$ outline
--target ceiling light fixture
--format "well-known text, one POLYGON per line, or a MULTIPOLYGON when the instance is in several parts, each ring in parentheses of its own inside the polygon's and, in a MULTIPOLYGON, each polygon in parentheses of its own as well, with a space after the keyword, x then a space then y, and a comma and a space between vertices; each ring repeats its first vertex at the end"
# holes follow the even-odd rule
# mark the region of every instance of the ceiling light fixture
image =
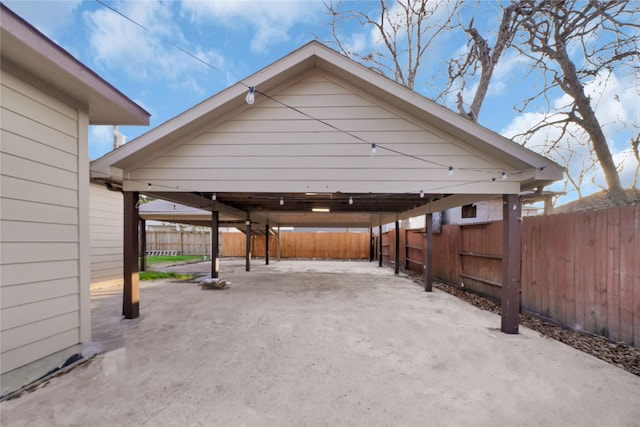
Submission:
POLYGON ((328 208, 312 208, 312 212, 330 212, 330 209, 328 208))

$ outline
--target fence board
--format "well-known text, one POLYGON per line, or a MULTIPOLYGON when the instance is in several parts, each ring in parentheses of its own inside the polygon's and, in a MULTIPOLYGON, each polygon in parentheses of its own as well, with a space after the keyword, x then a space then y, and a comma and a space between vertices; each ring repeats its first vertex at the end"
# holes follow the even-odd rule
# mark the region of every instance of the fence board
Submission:
POLYGON ((638 268, 638 259, 640 259, 640 204, 636 204, 634 211, 634 224, 633 231, 634 241, 633 248, 634 256, 629 265, 629 267, 633 269, 633 296, 631 300, 632 302, 632 316, 634 324, 633 332, 634 336, 634 342, 636 346, 640 347, 640 268, 638 268))
MULTIPOLYGON (((633 304, 626 303, 627 300, 633 302, 634 269, 634 264, 640 263, 640 254, 635 253, 634 241, 637 239, 634 227, 634 206, 625 206, 620 209, 620 258, 619 299, 620 303, 619 316, 619 340, 626 342, 632 342, 634 333, 633 304)), ((637 315, 640 316, 639 311, 637 315)))
MULTIPOLYGON (((369 259, 369 235, 365 233, 281 233, 281 258, 334 259, 369 259)), ((232 257, 245 256, 246 236, 242 233, 231 233, 221 233, 222 248, 221 256, 232 257)), ((251 245, 251 253, 253 257, 265 257, 265 236, 252 236, 251 245)), ((270 252, 272 256, 277 252, 277 241, 276 236, 270 236, 270 252)))
POLYGON ((620 303, 620 213, 620 209, 607 209, 607 264, 606 287, 607 309, 607 318, 608 336, 613 340, 618 340, 620 333, 619 321, 620 303))
POLYGON ((597 211, 595 218, 595 242, 594 247, 596 251, 595 260, 595 273, 594 277, 595 285, 595 303, 593 312, 595 323, 595 332, 604 336, 608 336, 607 321, 607 260, 607 215, 606 211, 597 211))

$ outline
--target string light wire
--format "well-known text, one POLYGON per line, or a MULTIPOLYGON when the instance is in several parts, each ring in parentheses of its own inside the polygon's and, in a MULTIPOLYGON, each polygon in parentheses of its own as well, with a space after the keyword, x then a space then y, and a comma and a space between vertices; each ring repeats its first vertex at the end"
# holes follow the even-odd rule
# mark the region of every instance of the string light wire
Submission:
MULTIPOLYGON (((281 101, 266 93, 259 91, 253 86, 240 81, 239 84, 247 88, 250 94, 257 93, 274 102, 282 106, 298 113, 310 119, 323 124, 328 127, 336 131, 350 136, 355 139, 367 144, 373 150, 381 149, 402 156, 443 168, 448 171, 449 175, 453 174, 454 167, 400 151, 377 143, 373 143, 349 131, 344 130, 333 124, 313 116, 295 107, 289 105, 281 101)), ((460 170, 491 174, 495 176, 488 180, 463 181, 457 184, 449 185, 432 189, 435 190, 483 182, 496 182, 496 172, 484 169, 466 168, 456 168, 460 170)), ((149 29, 123 13, 107 4, 101 0, 96 0, 96 2, 137 26, 146 31, 151 32, 149 29)), ((165 41, 171 46, 175 48, 217 72, 221 72, 219 69, 187 50, 169 41, 165 41)), ((517 171, 512 171, 510 175, 515 175, 523 173, 532 169, 543 170, 544 166, 540 167, 517 171)), ((507 176, 506 172, 502 171, 498 176, 504 180, 507 176)), ((166 188, 175 188, 157 184, 153 184, 157 186, 162 186, 166 188)))

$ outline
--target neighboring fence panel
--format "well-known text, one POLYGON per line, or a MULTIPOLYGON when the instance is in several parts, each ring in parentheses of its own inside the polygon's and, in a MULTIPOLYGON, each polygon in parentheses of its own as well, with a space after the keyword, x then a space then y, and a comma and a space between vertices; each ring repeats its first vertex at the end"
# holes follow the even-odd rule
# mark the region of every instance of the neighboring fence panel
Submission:
MULTIPOLYGON (((299 233, 281 233, 281 258, 332 259, 369 259, 369 233, 299 233)), ((221 256, 245 256, 246 250, 246 235, 242 233, 221 233, 222 247, 221 256)), ((263 257, 265 253, 265 236, 252 236, 251 256, 263 257)), ((275 236, 270 236, 270 256, 275 258, 277 249, 277 241, 275 236)))
MULTIPOLYGON (((522 226, 522 270, 521 303, 524 310, 541 315, 574 329, 601 335, 613 340, 640 346, 640 205, 559 215, 525 217, 522 226)), ((441 233, 434 235, 433 271, 436 279, 500 299, 501 290, 502 222, 468 226, 444 225, 441 233)), ((412 260, 418 261, 410 246, 424 248, 423 230, 407 232, 408 249, 412 260)), ((411 261, 409 267, 413 271, 420 272, 424 265, 411 261)), ((383 243, 389 240, 393 231, 383 236, 383 243)))
POLYGON ((182 255, 210 255, 210 243, 211 241, 210 232, 186 231, 147 231, 147 252, 152 251, 177 251, 182 255))

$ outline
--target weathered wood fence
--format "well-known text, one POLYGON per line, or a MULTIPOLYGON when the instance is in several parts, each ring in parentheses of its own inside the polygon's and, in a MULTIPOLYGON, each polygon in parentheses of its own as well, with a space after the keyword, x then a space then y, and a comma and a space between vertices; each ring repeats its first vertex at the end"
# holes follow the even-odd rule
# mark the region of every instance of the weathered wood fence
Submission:
MULTIPOLYGON (((338 232, 316 233, 296 233, 280 233, 280 253, 282 258, 335 259, 369 259, 369 233, 348 233, 338 232)), ((177 251, 181 254, 188 255, 210 255, 210 232, 176 231, 153 231, 147 233, 147 251, 177 251)), ((223 232, 220 236, 221 256, 245 256, 246 250, 246 237, 245 233, 223 232)), ((252 256, 265 257, 265 236, 251 236, 251 250, 252 256)), ((277 253, 277 243, 276 236, 271 235, 270 240, 270 256, 275 257, 277 253)))
MULTIPOLYGON (((332 232, 322 233, 296 232, 294 233, 280 233, 280 253, 282 258, 335 259, 369 259, 369 233, 354 233, 332 232)), ((221 256, 245 256, 246 248, 246 235, 241 233, 221 233, 222 243, 221 256)), ((265 255, 265 236, 252 236, 252 256, 262 257, 265 255)), ((276 236, 270 236, 270 256, 275 258, 277 250, 276 236)))
MULTIPOLYGON (((560 215, 525 217, 522 226, 522 271, 521 306, 523 310, 542 316, 574 329, 604 336, 612 340, 640 346, 640 205, 560 215)), ((501 295, 502 222, 472 225, 444 225, 441 233, 434 235, 433 268, 434 275, 438 280, 499 299, 501 295)), ((401 230, 400 263, 403 268, 422 274, 424 270, 423 252, 425 245, 424 230, 401 230)), ((395 230, 383 235, 383 259, 389 261, 395 260, 393 241, 395 230)))
POLYGON ((146 252, 152 251, 156 252, 165 251, 176 251, 182 255, 210 255, 210 243, 211 241, 210 232, 190 231, 147 231, 146 236, 146 252))

